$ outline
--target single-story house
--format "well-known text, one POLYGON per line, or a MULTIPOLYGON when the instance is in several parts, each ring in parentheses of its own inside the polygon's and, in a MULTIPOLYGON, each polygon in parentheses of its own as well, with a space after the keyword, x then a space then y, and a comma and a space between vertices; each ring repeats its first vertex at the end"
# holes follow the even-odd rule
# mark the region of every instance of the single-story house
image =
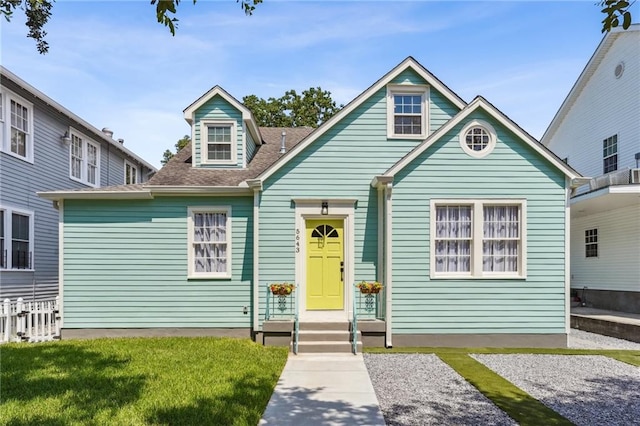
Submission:
POLYGON ((278 297, 270 295, 266 286, 273 283, 296 283, 294 307, 302 324, 349 324, 363 299, 354 285, 361 281, 378 281, 385 287, 375 298, 372 322, 358 328, 376 344, 390 346, 565 346, 569 325, 569 197, 573 181, 581 176, 481 96, 466 102, 410 56, 395 67, 318 128, 258 128, 249 109, 217 85, 186 108, 183 115, 192 128, 192 143, 180 152, 147 183, 77 191, 56 191, 39 194, 57 203, 60 212, 62 337, 171 334, 248 336, 265 342, 270 326, 278 297))

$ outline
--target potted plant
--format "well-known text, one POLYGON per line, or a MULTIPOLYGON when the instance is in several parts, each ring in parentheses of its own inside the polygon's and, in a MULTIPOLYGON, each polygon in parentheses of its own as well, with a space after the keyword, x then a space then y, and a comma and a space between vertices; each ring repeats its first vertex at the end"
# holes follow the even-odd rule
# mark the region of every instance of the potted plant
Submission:
POLYGON ((363 280, 363 281, 356 285, 362 294, 377 294, 382 290, 383 286, 381 283, 377 282, 367 282, 363 280))
POLYGON ((275 283, 270 285, 270 291, 271 291, 273 295, 284 296, 290 295, 294 290, 295 288, 295 284, 289 283, 275 283))

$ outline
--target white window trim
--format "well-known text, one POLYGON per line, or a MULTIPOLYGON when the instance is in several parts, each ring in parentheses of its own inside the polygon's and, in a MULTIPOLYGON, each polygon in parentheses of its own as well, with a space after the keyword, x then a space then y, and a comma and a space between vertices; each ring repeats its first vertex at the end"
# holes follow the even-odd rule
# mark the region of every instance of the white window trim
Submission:
POLYGON ((69 178, 74 181, 84 184, 91 187, 100 187, 101 163, 101 145, 93 141, 85 135, 70 127, 70 137, 74 136, 79 137, 82 141, 82 151, 81 178, 79 179, 72 174, 72 141, 69 145, 68 165, 69 169, 69 178), (91 145, 95 147, 97 151, 96 162, 96 182, 92 183, 88 181, 88 145, 91 145))
POLYGON ((140 169, 133 163, 125 159, 124 162, 124 171, 123 182, 126 184, 134 184, 141 183, 140 180, 140 169), (135 182, 131 182, 131 183, 127 182, 127 167, 129 167, 135 170, 136 174, 136 178, 135 182))
POLYGON ((482 158, 490 154, 496 146, 497 136, 495 129, 487 122, 482 120, 474 119, 465 125, 459 135, 459 140, 462 150, 468 155, 475 158, 482 158), (488 133, 489 139, 487 147, 481 151, 475 151, 469 148, 466 142, 466 135, 469 130, 475 127, 481 127, 488 133))
POLYGON ((403 85, 387 85, 387 96, 386 100, 387 106, 387 138, 392 139, 425 139, 430 132, 429 127, 429 86, 405 84, 403 85), (417 95, 422 96, 422 131, 420 135, 395 134, 394 107, 394 95, 398 94, 405 95, 417 95))
POLYGON ((232 242, 232 210, 231 206, 199 206, 195 207, 188 207, 187 225, 188 231, 188 270, 187 279, 228 279, 232 277, 232 251, 233 247, 232 242), (226 224, 227 246, 227 271, 223 273, 209 272, 195 272, 194 269, 194 230, 193 215, 196 213, 225 213, 227 216, 226 224))
MULTIPOLYGON (((0 210, 4 211, 5 215, 4 219, 5 221, 4 227, 5 233, 4 237, 5 241, 6 259, 6 263, 7 267, 3 268, 0 267, 0 270, 4 271, 19 272, 34 272, 35 258, 34 222, 35 216, 34 211, 28 210, 22 208, 5 205, 0 205, 0 210), (30 263, 31 268, 19 269, 15 269, 11 267, 12 263, 12 252, 11 248, 12 240, 12 215, 14 212, 29 217, 29 239, 30 263)), ((0 256, 5 256, 5 253, 0 253, 0 256)))
POLYGON ((0 148, 3 152, 16 158, 27 162, 33 164, 34 160, 34 108, 32 103, 4 88, 2 90, 2 124, 2 143, 0 148), (11 100, 15 101, 27 108, 28 120, 28 126, 26 142, 26 156, 22 156, 11 151, 11 100))
MULTIPOLYGON (((584 232, 585 239, 584 248, 584 258, 587 259, 598 259, 600 256, 600 249, 599 232, 598 234, 599 228, 587 228, 584 232), (587 256, 587 247, 590 245, 595 245, 596 251, 596 256, 587 256), (587 236, 586 234, 590 231, 595 231, 595 241, 587 242, 586 240, 587 236)), ((593 235, 590 236, 593 237, 593 235)))
POLYGON ((208 165, 233 165, 237 164, 237 137, 238 133, 237 122, 227 120, 223 121, 211 120, 205 120, 200 122, 200 163, 208 165), (227 126, 231 126, 231 160, 210 160, 208 157, 208 127, 224 127, 227 126))
POLYGON ((525 199, 431 199, 430 204, 430 279, 527 279, 527 273, 527 204, 525 199), (518 205, 520 209, 520 230, 521 254, 518 259, 518 273, 506 272, 486 272, 482 270, 483 250, 482 246, 483 234, 483 207, 485 205, 518 205), (452 272, 435 272, 435 251, 436 207, 440 205, 469 205, 472 209, 471 269, 470 273, 452 272))

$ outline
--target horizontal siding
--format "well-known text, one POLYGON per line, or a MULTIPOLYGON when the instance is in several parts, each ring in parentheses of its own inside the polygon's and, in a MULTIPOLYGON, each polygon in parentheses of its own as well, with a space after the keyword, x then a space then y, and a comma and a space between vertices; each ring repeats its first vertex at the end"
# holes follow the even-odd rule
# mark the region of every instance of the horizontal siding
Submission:
POLYGON ((636 205, 612 210, 605 212, 572 219, 571 228, 571 287, 581 289, 586 286, 590 289, 640 292, 640 206, 636 205), (598 229, 598 258, 585 258, 585 229, 598 229))
POLYGON ((564 246, 565 204, 564 176, 507 130, 481 111, 468 118, 489 121, 496 129, 498 141, 493 152, 485 158, 476 159, 465 154, 460 145, 458 135, 466 121, 456 126, 397 175, 394 181, 393 198, 393 333, 565 333, 564 286, 565 260, 564 246), (430 200, 443 198, 512 198, 525 199, 527 203, 527 279, 430 279, 430 200))
MULTIPOLYGON (((373 177, 383 173, 422 141, 418 140, 387 139, 386 87, 371 96, 353 111, 320 136, 317 140, 285 165, 266 181, 260 207, 260 281, 295 281, 295 208, 291 198, 357 198, 355 213, 355 262, 354 269, 356 281, 375 279, 378 271, 377 258, 378 233, 377 226, 377 191, 369 186, 373 177)), ((446 122, 456 110, 441 94, 431 89, 430 117, 437 123, 446 122)), ((416 84, 424 83, 413 71, 399 76, 393 83, 410 82, 416 84)), ((264 297, 261 293, 261 317, 263 319, 264 297)), ((432 128, 437 125, 432 121, 432 128)))
POLYGON ((195 166, 199 167, 232 168, 243 167, 243 137, 244 127, 241 112, 220 96, 216 95, 200 107, 195 113, 194 128, 193 127, 194 134, 195 166), (204 120, 214 120, 235 121, 237 133, 236 136, 236 156, 237 163, 234 165, 212 165, 202 164, 203 155, 201 131, 200 123, 204 120))
POLYGON ((64 282, 64 315, 66 328, 203 327, 250 327, 250 315, 243 314, 243 306, 250 306, 251 299, 252 261, 252 205, 252 198, 233 197, 228 199, 190 198, 160 198, 142 201, 66 201, 64 213, 65 225, 64 282), (187 208, 193 206, 232 206, 232 277, 228 279, 187 279, 187 208))
POLYGON ((257 149, 257 147, 255 143, 255 141, 251 135, 251 133, 247 131, 246 133, 246 137, 247 163, 249 163, 252 159, 257 149))
POLYGON ((636 167, 635 153, 640 152, 640 61, 638 51, 640 43, 640 31, 629 31, 616 34, 617 38, 570 109, 555 133, 548 142, 548 147, 561 158, 569 157, 569 164, 585 176, 598 176, 603 174, 603 140, 618 133, 618 168, 636 167), (625 65, 623 76, 617 79, 614 74, 614 70, 619 61, 624 61, 625 65))
MULTIPOLYGON (((53 208, 52 202, 38 197, 35 192, 81 189, 88 187, 70 178, 69 147, 61 143, 61 137, 71 126, 91 137, 86 130, 73 125, 68 118, 43 106, 28 94, 8 80, 3 80, 1 84, 34 104, 34 160, 33 164, 24 161, 4 153, 0 153, 0 205, 15 207, 35 212, 34 225, 34 257, 35 273, 19 272, 3 272, 0 287, 0 299, 22 297, 26 299, 48 299, 56 296, 58 292, 58 211, 53 208)), ((101 186, 124 184, 124 160, 120 151, 103 142, 100 153, 100 182, 101 186)))

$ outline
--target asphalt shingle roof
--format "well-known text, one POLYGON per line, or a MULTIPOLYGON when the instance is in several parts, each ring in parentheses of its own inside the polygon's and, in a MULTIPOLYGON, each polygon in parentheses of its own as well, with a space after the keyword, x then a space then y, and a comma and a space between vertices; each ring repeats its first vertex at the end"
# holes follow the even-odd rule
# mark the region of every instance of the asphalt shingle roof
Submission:
POLYGON ((228 169, 196 168, 192 167, 192 158, 191 143, 186 146, 178 153, 144 185, 163 186, 236 186, 248 179, 252 179, 257 177, 272 165, 280 158, 286 154, 279 154, 282 130, 286 132, 285 144, 287 153, 315 129, 308 127, 285 128, 261 127, 260 131, 264 142, 257 149, 256 153, 245 169, 228 169))

